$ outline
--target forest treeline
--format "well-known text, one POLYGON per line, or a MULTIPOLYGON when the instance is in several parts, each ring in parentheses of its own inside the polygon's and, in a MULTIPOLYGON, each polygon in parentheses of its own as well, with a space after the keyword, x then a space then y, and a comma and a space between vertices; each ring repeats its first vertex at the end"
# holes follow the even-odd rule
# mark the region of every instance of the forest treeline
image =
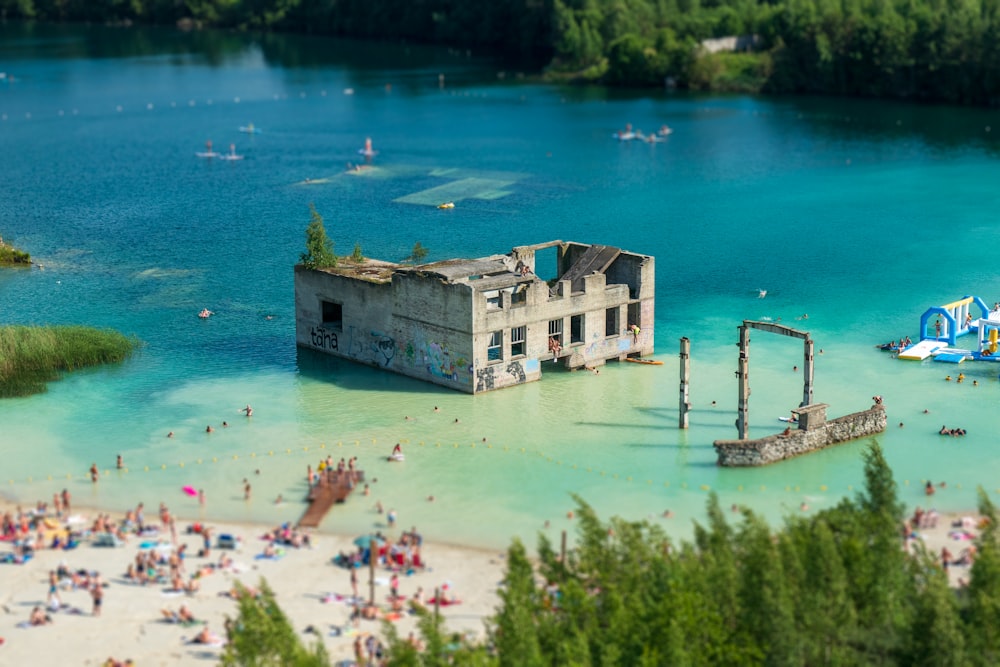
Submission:
MULTIPOLYGON (((560 665, 701 666, 730 665, 863 665, 990 666, 1000 664, 1000 542, 996 511, 984 492, 979 491, 983 521, 964 587, 951 589, 939 558, 922 550, 919 538, 904 550, 904 511, 893 476, 878 445, 872 445, 865 454, 865 491, 819 513, 789 517, 781 529, 773 532, 762 519, 747 509, 731 524, 713 494, 709 501, 706 524, 696 526, 693 541, 677 544, 651 522, 603 521, 581 501, 577 544, 564 556, 542 536, 537 559, 530 559, 519 541, 511 544, 498 614, 487 622, 488 641, 474 642, 449 634, 433 614, 416 605, 422 641, 418 645, 400 637, 391 622, 383 623, 388 639, 388 664, 406 666, 542 667, 560 665)), ((264 614, 250 598, 242 603, 225 664, 329 665, 321 644, 306 649, 271 600, 264 614)))
POLYGON ((1000 103, 1000 0, 0 0, 0 16, 10 19, 171 24, 181 21, 204 27, 286 31, 447 44, 487 52, 554 77, 618 85, 659 87, 668 84, 690 89, 810 93, 899 98, 990 106, 1000 103), (751 51, 710 53, 700 45, 707 39, 738 35, 753 36, 751 51))

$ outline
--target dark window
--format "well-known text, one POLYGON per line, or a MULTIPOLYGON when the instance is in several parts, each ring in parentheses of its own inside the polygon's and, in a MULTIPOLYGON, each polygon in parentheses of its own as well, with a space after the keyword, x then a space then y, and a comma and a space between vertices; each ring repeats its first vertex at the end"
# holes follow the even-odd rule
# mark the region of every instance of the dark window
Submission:
POLYGON ((343 325, 343 321, 342 304, 326 301, 322 301, 322 322, 325 327, 329 328, 342 329, 343 325))
POLYGON ((561 344, 563 341, 562 333, 563 319, 558 319, 549 321, 548 328, 548 334, 550 339, 554 339, 561 344))
POLYGON ((570 319, 570 343, 581 343, 585 341, 584 322, 584 315, 573 315, 570 319))
POLYGON ((621 328, 619 319, 620 313, 620 309, 617 307, 606 309, 606 328, 605 335, 609 337, 619 335, 621 332, 621 328))
POLYGON ((503 359, 502 348, 502 331, 495 331, 490 334, 490 340, 487 349, 487 361, 499 361, 503 359))
POLYGON ((641 303, 637 302, 628 304, 628 325, 630 326, 634 325, 642 327, 641 316, 641 303))
POLYGON ((511 329, 511 356, 514 357, 525 355, 526 326, 522 326, 511 329))

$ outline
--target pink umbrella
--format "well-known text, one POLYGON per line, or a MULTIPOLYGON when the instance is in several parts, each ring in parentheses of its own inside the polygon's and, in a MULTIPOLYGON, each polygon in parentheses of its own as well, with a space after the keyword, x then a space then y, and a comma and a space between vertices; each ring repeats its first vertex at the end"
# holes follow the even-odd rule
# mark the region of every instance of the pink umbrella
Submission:
POLYGON ((197 491, 194 487, 190 486, 184 486, 181 490, 188 495, 193 497, 198 495, 197 491))

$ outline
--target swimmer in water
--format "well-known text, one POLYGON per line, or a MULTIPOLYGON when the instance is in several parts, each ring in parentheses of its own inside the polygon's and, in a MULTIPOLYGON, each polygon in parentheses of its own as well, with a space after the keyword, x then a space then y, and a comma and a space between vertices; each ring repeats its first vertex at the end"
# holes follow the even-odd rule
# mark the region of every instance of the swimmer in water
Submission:
POLYGON ((759 289, 758 292, 758 298, 762 299, 766 297, 767 293, 767 290, 763 289, 759 289))

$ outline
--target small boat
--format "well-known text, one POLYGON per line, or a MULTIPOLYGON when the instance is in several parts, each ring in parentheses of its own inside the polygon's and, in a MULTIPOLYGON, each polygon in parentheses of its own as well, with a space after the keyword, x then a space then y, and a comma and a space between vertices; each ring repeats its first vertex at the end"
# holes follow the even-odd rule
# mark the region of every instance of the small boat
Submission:
POLYGON ((626 358, 625 360, 626 362, 643 364, 650 365, 663 365, 663 361, 652 360, 648 359, 636 358, 626 358))
POLYGON ((249 125, 239 127, 239 131, 244 133, 251 134, 262 134, 262 129, 255 127, 253 123, 247 124, 249 125))
POLYGON ((387 457, 387 460, 391 462, 401 462, 405 460, 405 456, 401 453, 397 453, 399 454, 394 454, 387 457))
POLYGON ((453 209, 455 206, 454 202, 445 202, 438 205, 437 208, 440 209, 453 209))

